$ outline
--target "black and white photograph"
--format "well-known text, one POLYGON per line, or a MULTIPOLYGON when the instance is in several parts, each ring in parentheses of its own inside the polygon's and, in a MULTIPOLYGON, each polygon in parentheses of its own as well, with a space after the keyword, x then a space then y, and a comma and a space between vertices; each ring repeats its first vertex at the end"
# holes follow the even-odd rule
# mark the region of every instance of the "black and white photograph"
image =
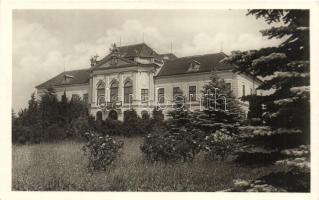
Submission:
POLYGON ((218 192, 224 194, 236 192, 245 193, 310 193, 314 191, 312 175, 311 127, 313 122, 310 99, 310 87, 312 44, 311 25, 314 19, 309 8, 250 8, 247 4, 247 8, 196 9, 143 9, 136 7, 128 9, 113 8, 89 9, 12 9, 11 15, 12 69, 12 97, 7 106, 11 111, 10 151, 11 167, 11 192, 34 191, 49 192, 218 192))

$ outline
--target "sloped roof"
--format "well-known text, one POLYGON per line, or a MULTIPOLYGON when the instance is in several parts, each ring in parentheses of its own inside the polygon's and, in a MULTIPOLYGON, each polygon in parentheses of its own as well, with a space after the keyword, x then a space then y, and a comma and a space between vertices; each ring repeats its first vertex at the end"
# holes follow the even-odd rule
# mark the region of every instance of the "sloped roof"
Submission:
POLYGON ((157 76, 157 77, 161 76, 165 76, 183 74, 196 73, 205 72, 209 72, 213 70, 221 71, 222 70, 231 70, 235 68, 235 66, 230 64, 222 63, 219 62, 227 56, 227 55, 223 53, 216 53, 214 54, 199 55, 195 56, 183 57, 171 60, 166 60, 165 63, 159 72, 157 76), (198 70, 189 70, 191 63, 196 63, 200 65, 198 70))
MULTIPOLYGON (((158 55, 154 50, 144 43, 139 43, 141 44, 135 44, 131 45, 123 46, 118 47, 120 57, 126 58, 137 57, 137 56, 142 57, 155 57, 155 58, 159 57, 159 53, 158 55)), ((106 60, 108 60, 111 55, 112 54, 108 54, 99 61, 98 62, 98 63, 103 62, 106 60)))
POLYGON ((66 71, 61 73, 45 82, 35 87, 38 89, 45 88, 49 88, 55 86, 64 86, 76 84, 88 84, 89 82, 90 69, 82 69, 78 70, 66 71), (65 76, 69 77, 68 80, 69 81, 65 81, 65 76))
MULTIPOLYGON (((152 58, 161 59, 162 57, 145 43, 141 43, 139 44, 135 44, 131 45, 123 46, 118 47, 119 53, 119 57, 123 60, 132 64, 138 64, 138 63, 129 59, 136 57, 152 58)), ((97 68, 104 63, 109 60, 112 54, 110 53, 108 54, 100 60, 98 60, 96 66, 91 69, 92 70, 96 69, 97 68)))
MULTIPOLYGON (((103 67, 104 64, 108 62, 111 58, 111 54, 107 55, 106 57, 99 61, 97 63, 94 67, 91 68, 91 71, 98 69, 102 69, 106 67, 105 66, 103 67)), ((138 64, 137 62, 121 57, 118 57, 118 60, 121 61, 121 66, 123 67, 134 66, 138 64)), ((108 68, 119 67, 118 64, 113 65, 115 66, 108 66, 108 68)))
POLYGON ((158 57, 158 53, 156 52, 146 44, 145 43, 142 43, 138 44, 124 46, 121 46, 119 47, 120 55, 127 58, 128 57, 137 57, 135 56, 144 57, 158 57))
POLYGON ((175 54, 171 53, 168 53, 164 54, 160 54, 159 56, 163 59, 168 60, 172 60, 177 58, 177 56, 175 54))

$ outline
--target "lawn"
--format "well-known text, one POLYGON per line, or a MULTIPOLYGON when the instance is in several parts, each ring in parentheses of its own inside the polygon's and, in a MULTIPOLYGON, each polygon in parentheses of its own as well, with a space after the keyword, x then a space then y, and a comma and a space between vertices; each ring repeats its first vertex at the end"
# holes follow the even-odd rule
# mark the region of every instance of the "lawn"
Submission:
POLYGON ((136 137, 134 138, 115 138, 124 140, 124 147, 122 155, 111 165, 107 167, 106 171, 91 174, 87 172, 86 167, 87 161, 81 150, 83 143, 71 141, 67 141, 56 143, 47 143, 31 145, 13 145, 12 172, 12 190, 18 190, 41 191, 59 191, 63 190, 68 191, 217 191, 226 189, 230 187, 233 179, 241 178, 248 179, 258 177, 274 170, 270 167, 251 168, 239 166, 232 163, 207 161, 202 158, 195 159, 193 163, 177 163, 173 164, 153 163, 148 163, 143 160, 143 156, 139 148, 143 138, 136 137))

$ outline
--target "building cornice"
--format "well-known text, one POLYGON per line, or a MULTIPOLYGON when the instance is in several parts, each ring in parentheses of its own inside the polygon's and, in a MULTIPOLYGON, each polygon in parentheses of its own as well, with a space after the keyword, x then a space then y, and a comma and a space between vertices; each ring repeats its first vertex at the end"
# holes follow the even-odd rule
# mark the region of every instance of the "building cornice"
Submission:
MULTIPOLYGON (((202 75, 209 75, 213 72, 211 71, 207 72, 198 72, 186 73, 176 74, 170 75, 154 76, 154 79, 168 78, 183 77, 187 76, 202 75)), ((232 70, 221 70, 217 71, 217 73, 222 72, 232 72, 232 70)))
POLYGON ((59 89, 62 88, 62 89, 67 87, 68 88, 74 87, 85 86, 89 86, 89 81, 88 83, 82 84, 71 84, 57 85, 53 85, 49 87, 39 87, 35 89, 40 90, 51 88, 59 89))

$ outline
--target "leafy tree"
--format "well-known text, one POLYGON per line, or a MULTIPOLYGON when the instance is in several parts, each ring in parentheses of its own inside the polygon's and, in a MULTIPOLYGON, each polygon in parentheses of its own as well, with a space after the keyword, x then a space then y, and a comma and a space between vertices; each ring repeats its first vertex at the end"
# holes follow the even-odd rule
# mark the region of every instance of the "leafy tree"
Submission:
MULTIPOLYGON (((266 106, 262 118, 265 123, 268 127, 243 127, 241 136, 245 144, 240 152, 242 156, 256 156, 268 161, 280 159, 284 160, 275 162, 278 164, 283 164, 291 168, 289 172, 281 175, 290 175, 298 178, 301 172, 303 179, 293 179, 296 181, 308 180, 310 176, 309 162, 310 126, 310 86, 309 47, 309 10, 295 10, 249 10, 247 14, 263 19, 269 24, 273 24, 277 22, 282 22, 282 26, 274 26, 266 30, 261 31, 262 35, 269 39, 276 38, 282 40, 281 44, 275 47, 271 47, 241 52, 233 52, 231 56, 224 60, 227 62, 231 62, 239 67, 235 70, 240 73, 252 73, 257 77, 266 77, 265 81, 260 85, 258 89, 268 90, 273 89, 273 93, 266 97, 260 97, 260 102, 266 106), (300 152, 287 154, 287 152, 300 152)), ((292 188, 286 185, 284 186, 287 191, 309 191, 309 181, 304 181, 304 186, 297 188, 292 188)), ((269 178, 267 180, 275 184, 274 178, 269 178)), ((278 175, 276 179, 288 180, 278 175)), ((276 175, 271 173, 270 177, 274 177, 276 175)), ((279 187, 283 185, 276 185, 279 187)))

